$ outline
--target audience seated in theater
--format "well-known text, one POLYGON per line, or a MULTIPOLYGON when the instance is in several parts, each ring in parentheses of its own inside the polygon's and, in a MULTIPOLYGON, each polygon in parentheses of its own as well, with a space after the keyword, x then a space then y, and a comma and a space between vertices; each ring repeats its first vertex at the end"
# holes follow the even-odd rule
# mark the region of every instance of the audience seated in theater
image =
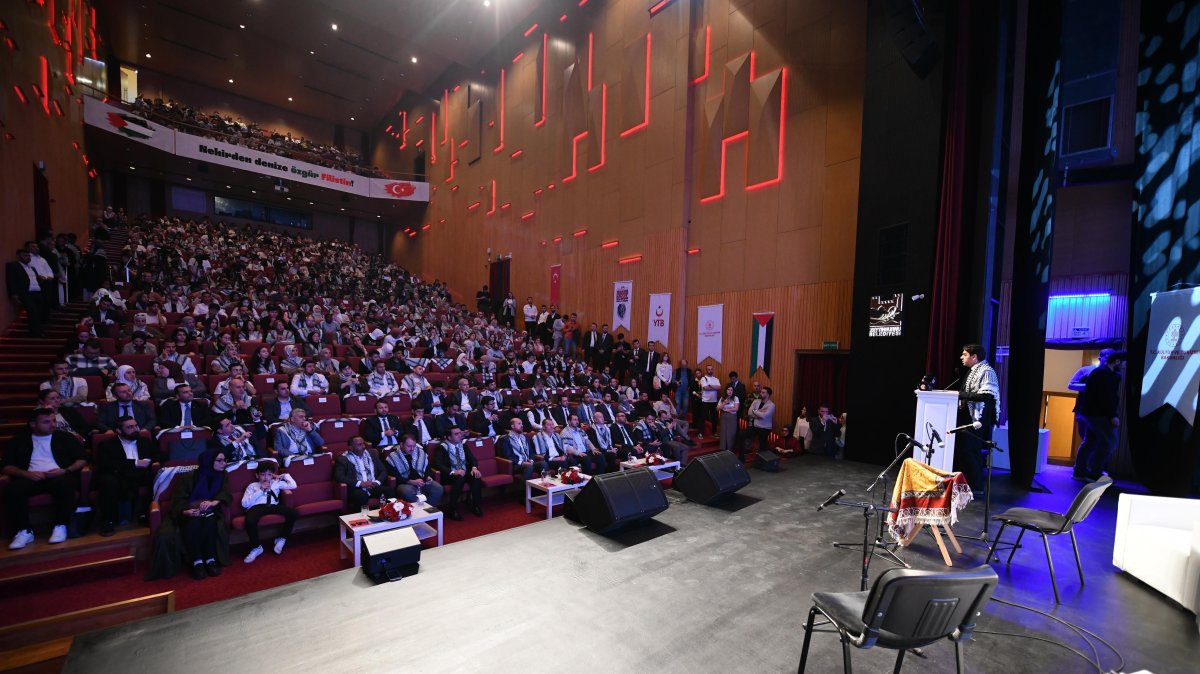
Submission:
POLYGON ((482 474, 479 470, 476 458, 470 448, 463 441, 462 432, 455 427, 439 446, 434 456, 434 467, 440 473, 442 484, 450 487, 450 497, 445 515, 453 520, 461 520, 462 516, 458 513, 458 505, 464 490, 469 490, 472 514, 482 516, 481 502, 482 482, 482 474))
POLYGON ((323 452, 325 442, 312 422, 308 420, 306 411, 294 406, 289 416, 288 421, 283 423, 275 430, 274 439, 274 448, 279 457, 286 457, 298 454, 314 454, 323 452))
POLYGON ((40 389, 37 396, 37 407, 47 408, 55 412, 55 421, 57 430, 73 433, 82 441, 95 431, 93 426, 88 423, 76 407, 69 407, 61 404, 61 395, 55 389, 40 389))
POLYGON ((400 388, 393 373, 386 369, 386 363, 382 361, 376 361, 373 370, 367 378, 367 386, 370 393, 378 397, 383 397, 395 394, 399 392, 400 388))
POLYGON ((248 366, 250 375, 267 374, 276 374, 278 371, 278 367, 273 356, 271 354, 271 348, 267 346, 262 346, 257 348, 254 355, 249 359, 248 366))
POLYGON ((152 390, 152 399, 161 405, 166 400, 174 396, 176 387, 183 384, 188 385, 192 390, 194 397, 207 398, 208 392, 202 380, 194 375, 184 375, 181 368, 173 362, 163 362, 155 366, 156 377, 152 390))
POLYGON ((461 412, 456 403, 452 403, 447 406, 445 413, 436 418, 437 435, 439 439, 447 437, 451 428, 459 428, 465 436, 468 432, 467 416, 461 412))
POLYGON ((140 428, 154 429, 157 425, 156 414, 152 405, 145 401, 134 400, 130 386, 123 382, 116 382, 109 388, 114 399, 100 407, 97 420, 97 427, 100 432, 115 430, 117 426, 117 419, 122 416, 131 416, 136 419, 140 428))
POLYGON ((211 412, 208 404, 195 402, 194 392, 191 386, 185 383, 176 384, 173 398, 166 400, 159 405, 158 420, 160 427, 165 429, 181 427, 195 429, 206 428, 212 425, 211 412))
POLYGON ((70 517, 73 512, 80 483, 79 474, 88 463, 79 439, 71 433, 57 430, 55 411, 45 408, 37 408, 31 414, 28 421, 28 430, 21 431, 6 444, 3 460, 3 473, 10 480, 4 491, 4 509, 15 535, 9 546, 10 550, 22 549, 34 541, 35 537, 30 526, 28 501, 33 495, 50 494, 53 500, 52 531, 49 542, 55 544, 65 542, 70 517))
POLYGON ((368 447, 365 439, 360 436, 355 436, 350 439, 348 451, 337 458, 334 467, 334 480, 347 486, 348 505, 352 511, 358 510, 372 498, 395 498, 395 489, 389 485, 387 469, 375 450, 368 447))
POLYGON ((223 511, 231 505, 232 499, 225 470, 227 457, 222 449, 210 448, 199 455, 197 470, 180 474, 173 489, 169 523, 175 525, 160 527, 156 544, 166 550, 156 549, 154 563, 167 576, 174 575, 176 561, 167 562, 168 566, 161 566, 167 558, 178 559, 181 551, 194 580, 199 580, 220 575, 221 567, 229 562, 228 530, 223 511))
POLYGON ((101 443, 96 449, 93 469, 92 486, 99 492, 100 518, 99 532, 101 536, 113 536, 118 519, 119 506, 122 501, 131 501, 131 514, 140 522, 145 522, 154 476, 159 464, 164 459, 157 442, 141 434, 141 430, 134 417, 122 416, 117 421, 116 436, 101 443))
POLYGON ((533 444, 535 456, 543 456, 547 470, 561 470, 568 467, 568 458, 562 438, 559 434, 557 426, 553 419, 547 418, 542 424, 541 430, 533 435, 533 444))
POLYGON ((231 418, 235 424, 246 426, 258 424, 263 420, 262 412, 258 408, 253 398, 247 393, 245 379, 235 378, 229 382, 228 389, 224 395, 214 398, 213 411, 231 418))
POLYGON ((434 479, 434 469, 431 459, 412 436, 404 436, 398 449, 389 453, 386 461, 388 473, 397 480, 396 490, 397 496, 409 502, 416 502, 419 494, 424 494, 431 505, 437 506, 441 501, 445 488, 434 479))
POLYGON ((217 423, 213 437, 209 441, 209 446, 224 451, 229 463, 253 460, 266 455, 258 448, 252 433, 241 426, 235 425, 230 418, 224 417, 217 423))
MULTIPOLYGON (((610 433, 619 458, 623 461, 633 458, 641 458, 647 453, 643 443, 647 440, 640 434, 637 428, 630 424, 624 412, 617 412, 616 421, 610 425, 610 433)), ((597 423, 601 423, 602 419, 598 416, 597 423)), ((598 411, 598 415, 603 414, 598 411)))
POLYGON ((483 437, 495 437, 503 431, 500 421, 498 406, 494 397, 490 395, 485 395, 480 400, 480 407, 468 416, 468 431, 483 437))
POLYGON ((329 383, 324 375, 316 371, 316 364, 312 359, 304 361, 302 369, 293 375, 291 389, 294 395, 303 398, 309 395, 329 394, 329 383))
POLYGON ((270 514, 279 515, 285 519, 278 536, 273 540, 273 550, 276 555, 281 555, 285 545, 292 532, 295 521, 298 516, 297 510, 282 503, 281 496, 298 487, 293 477, 287 473, 276 474, 277 463, 268 460, 260 462, 255 471, 256 481, 248 485, 241 498, 241 503, 245 512, 244 526, 251 547, 243 562, 247 564, 254 562, 263 552, 258 530, 258 523, 261 518, 270 514))
POLYGON ((116 398, 113 393, 113 387, 119 384, 124 384, 128 386, 130 390, 132 398, 138 401, 147 401, 151 399, 151 393, 149 388, 144 382, 139 379, 133 366, 131 365, 122 365, 117 368, 116 376, 113 384, 110 384, 106 392, 106 400, 110 402, 116 400, 116 398))
POLYGON ((405 428, 399 417, 389 414, 389 407, 386 402, 380 401, 375 404, 375 415, 363 419, 360 425, 360 432, 369 444, 376 447, 387 447, 400 444, 405 428))
MULTIPOLYGON (((163 342, 162 349, 158 356, 154 359, 156 364, 169 362, 174 363, 179 367, 184 374, 196 376, 198 372, 191 358, 185 353, 179 352, 177 342, 168 340, 163 342)), ((187 341, 185 337, 185 346, 187 341)))
POLYGON ((101 342, 95 338, 90 338, 84 345, 82 352, 69 354, 66 358, 69 367, 69 371, 72 376, 99 376, 111 378, 116 374, 117 365, 113 358, 103 353, 101 342))
POLYGON ((50 366, 50 378, 40 384, 40 389, 54 389, 61 395, 61 405, 68 407, 87 402, 89 393, 87 381, 81 377, 77 377, 69 375, 69 366, 64 359, 55 359, 50 366))
POLYGON ((214 389, 213 395, 218 398, 222 396, 227 392, 230 385, 233 380, 238 379, 242 380, 247 394, 251 396, 257 395, 257 392, 250 379, 245 372, 245 366, 239 362, 231 365, 228 371, 228 376, 217 384, 214 389))
POLYGON ((546 469, 546 456, 538 453, 530 444, 529 440, 524 434, 524 425, 520 417, 514 417, 511 421, 509 433, 498 441, 497 446, 512 463, 514 476, 527 480, 531 479, 533 475, 546 469))
POLYGON ((414 407, 412 418, 404 429, 401 435, 412 435, 422 446, 434 440, 438 437, 437 433, 436 422, 433 418, 426 414, 424 409, 419 407, 414 407))

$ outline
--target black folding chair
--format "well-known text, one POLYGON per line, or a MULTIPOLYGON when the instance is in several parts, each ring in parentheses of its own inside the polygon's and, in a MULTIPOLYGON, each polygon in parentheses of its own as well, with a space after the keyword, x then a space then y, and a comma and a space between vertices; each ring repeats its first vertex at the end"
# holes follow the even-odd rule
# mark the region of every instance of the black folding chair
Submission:
POLYGON ((1105 491, 1112 483, 1112 477, 1105 476, 1099 480, 1085 485, 1077 494, 1068 511, 1062 514, 1049 511, 1026 508, 1013 508, 992 517, 992 520, 1003 522, 994 540, 987 559, 991 559, 1006 527, 1012 525, 1022 529, 1013 544, 1005 566, 1011 563, 1012 558, 1026 530, 1037 531, 1042 536, 1056 603, 1061 603, 1048 541, 1049 536, 1069 533, 1072 543, 1081 585, 1084 585, 1084 577, 1076 538, 1073 529, 1074 525, 1086 519, 1105 491))
POLYGON ((983 607, 990 598, 998 581, 996 573, 987 565, 970 570, 955 572, 935 572, 898 568, 889 569, 879 576, 870 591, 841 593, 814 593, 798 670, 800 674, 805 671, 811 636, 816 627, 831 624, 841 638, 844 670, 848 674, 852 671, 850 645, 864 650, 877 646, 898 650, 894 672, 900 672, 906 650, 925 646, 943 638, 948 638, 955 643, 957 672, 964 672, 962 641, 970 637, 983 607), (813 625, 818 612, 827 620, 813 625))

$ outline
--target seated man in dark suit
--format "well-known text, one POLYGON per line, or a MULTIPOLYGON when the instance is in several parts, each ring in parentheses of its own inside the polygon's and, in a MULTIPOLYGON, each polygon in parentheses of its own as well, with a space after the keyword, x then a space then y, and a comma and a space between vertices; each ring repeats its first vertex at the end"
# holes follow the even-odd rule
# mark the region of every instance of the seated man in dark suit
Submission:
POLYGON ((35 541, 29 522, 28 501, 34 495, 48 493, 53 497, 54 507, 50 543, 61 543, 67 539, 67 525, 76 503, 76 495, 79 488, 79 472, 88 464, 81 443, 73 434, 56 430, 55 413, 47 408, 38 408, 29 416, 29 430, 20 432, 6 444, 3 460, 3 474, 10 478, 4 493, 5 511, 16 534, 9 547, 10 551, 20 549, 35 541))
POLYGON ((460 377, 457 383, 457 389, 449 394, 447 397, 448 404, 458 404, 460 411, 466 413, 480 409, 481 404, 479 392, 471 391, 469 379, 465 377, 460 377))
POLYGON ((171 428, 184 427, 193 428, 208 427, 212 425, 212 416, 208 404, 195 402, 193 388, 184 382, 175 386, 175 398, 164 401, 159 407, 159 423, 161 428, 171 428))
POLYGON ((265 449, 260 447, 252 432, 240 426, 236 425, 230 417, 221 417, 208 444, 210 448, 220 449, 226 453, 227 463, 231 464, 241 461, 247 461, 267 456, 265 449))
POLYGON ((310 414, 309 409, 302 398, 291 395, 290 384, 286 381, 279 381, 275 383, 276 397, 263 402, 263 418, 269 424, 288 419, 293 409, 300 409, 310 414))
POLYGON ((436 428, 432 420, 425 414, 425 410, 419 407, 414 406, 413 411, 413 417, 400 435, 411 435, 423 446, 431 442, 437 437, 436 428))
POLYGON ((570 422, 570 418, 575 412, 569 404, 569 399, 567 395, 561 395, 558 404, 548 409, 551 417, 559 428, 564 428, 568 426, 570 422))
POLYGON ((468 429, 466 415, 462 414, 457 403, 451 403, 447 408, 446 413, 437 418, 436 424, 439 438, 447 438, 450 428, 457 428, 463 431, 465 435, 468 429))
POLYGON ((378 401, 375 406, 376 415, 363 419, 360 427, 360 431, 366 441, 372 446, 383 448, 400 444, 404 429, 404 424, 397 416, 389 414, 389 407, 386 402, 378 401))
POLYGON ((100 433, 116 429, 118 418, 122 416, 132 416, 138 423, 139 428, 153 429, 157 427, 157 421, 153 407, 147 402, 133 400, 131 388, 126 384, 118 382, 111 387, 111 391, 116 399, 100 408, 97 421, 97 427, 100 433))
POLYGON ((472 511, 475 516, 482 516, 481 504, 482 475, 478 468, 478 463, 470 448, 463 443, 461 430, 453 428, 448 436, 437 449, 434 458, 434 466, 441 476, 442 484, 450 487, 450 498, 446 515, 453 520, 461 520, 462 516, 458 512, 458 503, 465 487, 470 487, 472 511))
POLYGON ((498 448, 512 463, 514 475, 526 480, 531 479, 535 473, 539 473, 546 469, 546 457, 542 455, 536 455, 534 449, 530 444, 529 440, 523 433, 523 422, 520 417, 512 417, 509 433, 499 440, 497 444, 498 448))
POLYGON ((502 431, 499 413, 495 399, 491 396, 485 396, 480 400, 481 407, 470 414, 468 418, 468 429, 482 437, 497 437, 502 431))
MULTIPOLYGON (((616 412, 616 421, 609 427, 613 442, 621 461, 625 461, 631 458, 639 458, 646 453, 644 443, 650 439, 643 437, 636 427, 629 423, 624 412, 616 412)), ((602 414, 598 410, 596 414, 602 414)))
POLYGON ((353 436, 350 441, 348 451, 337 459, 334 469, 334 479, 348 487, 348 504, 351 511, 357 511, 372 498, 393 498, 396 490, 387 483, 388 474, 386 467, 374 450, 368 447, 365 439, 360 436, 353 436))
POLYGON ((113 536, 118 514, 120 500, 134 498, 133 512, 139 521, 145 521, 155 472, 155 464, 161 462, 162 458, 158 443, 141 435, 135 418, 123 415, 117 421, 117 436, 102 443, 97 447, 94 463, 95 472, 92 481, 100 495, 100 536, 113 536), (147 490, 144 496, 139 493, 143 487, 147 490))

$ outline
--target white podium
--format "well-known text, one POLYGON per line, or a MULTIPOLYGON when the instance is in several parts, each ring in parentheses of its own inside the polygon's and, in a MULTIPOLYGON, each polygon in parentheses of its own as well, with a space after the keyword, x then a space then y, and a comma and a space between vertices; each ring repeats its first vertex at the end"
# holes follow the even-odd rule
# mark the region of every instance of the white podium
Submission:
MULTIPOLYGON (((953 472, 954 458, 955 436, 946 432, 957 426, 958 391, 924 391, 916 390, 916 410, 914 431, 911 436, 927 446, 931 441, 930 426, 940 435, 944 442, 944 446, 935 446, 933 455, 927 464, 933 467, 947 472, 953 472)), ((915 447, 913 451, 913 458, 924 462, 925 451, 915 447)))

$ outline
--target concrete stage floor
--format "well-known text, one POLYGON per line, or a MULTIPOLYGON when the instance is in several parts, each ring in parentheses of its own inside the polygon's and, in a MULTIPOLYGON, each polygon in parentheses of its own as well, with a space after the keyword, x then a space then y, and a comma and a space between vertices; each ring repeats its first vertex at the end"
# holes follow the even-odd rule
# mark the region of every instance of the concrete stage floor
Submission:
MULTIPOLYGON (((653 522, 608 538, 593 534, 560 517, 423 552, 420 574, 396 583, 373 587, 358 570, 349 570, 76 638, 65 668, 66 672, 363 671, 468 672, 784 672, 796 670, 812 591, 857 591, 861 563, 857 553, 833 549, 831 542, 861 540, 861 510, 832 508, 818 514, 813 509, 836 489, 845 488, 849 498, 861 497, 879 467, 803 456, 776 475, 753 471, 753 482, 720 508, 702 507, 668 491, 672 505, 653 522)), ((1055 608, 1040 542, 1035 537, 1017 552, 1010 569, 994 563, 1001 580, 996 596, 1046 611, 1100 634, 1124 653, 1126 671, 1195 672, 1200 665, 1200 638, 1194 616, 1110 566, 1117 491, 1112 488, 1092 516, 1077 529, 1088 585, 1080 587, 1066 536, 1051 540, 1064 604, 1055 608)), ((1083 672, 1095 669, 1062 648, 1027 639, 981 634, 965 647, 968 672, 1083 672)), ((1087 653, 1090 649, 1068 630, 1043 617, 992 602, 981 619, 979 629, 1050 637, 1087 653)), ((1059 468, 1038 476, 1053 494, 1010 494, 1003 474, 998 474, 992 512, 1016 504, 1065 510, 1078 487, 1059 468)), ((841 671, 840 647, 834 635, 816 634, 808 671, 820 673, 841 671)), ((942 641, 925 649, 926 659, 906 658, 906 672, 953 672, 953 645, 942 641)), ((945 569, 931 536, 923 535, 900 556, 917 568, 945 569)), ((852 652, 859 671, 891 671, 895 652, 878 649, 852 652)), ((970 504, 955 531, 962 535, 979 532, 984 504, 970 504)), ((969 567, 983 562, 984 549, 964 541, 964 555, 954 557, 956 566, 969 567)), ((1100 650, 1105 670, 1117 667, 1115 656, 1100 650)), ((872 579, 889 566, 878 560, 871 567, 872 579)))

